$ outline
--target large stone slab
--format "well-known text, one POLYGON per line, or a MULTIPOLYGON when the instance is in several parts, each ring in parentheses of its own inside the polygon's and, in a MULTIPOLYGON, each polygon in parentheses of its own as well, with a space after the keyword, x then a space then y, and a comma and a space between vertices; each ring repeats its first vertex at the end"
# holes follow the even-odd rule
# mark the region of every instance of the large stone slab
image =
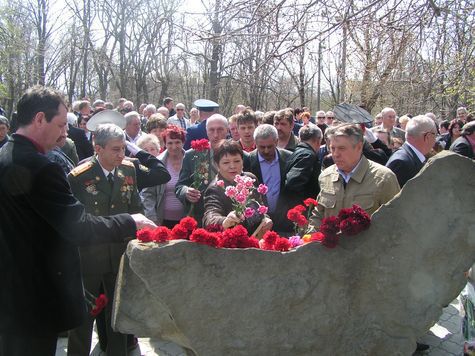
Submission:
POLYGON ((354 237, 343 238, 336 249, 328 249, 314 242, 287 253, 256 250, 217 249, 184 241, 159 246, 131 241, 124 257, 118 282, 115 309, 115 327, 122 332, 174 341, 197 355, 412 355, 418 337, 422 335, 438 320, 444 306, 457 296, 466 283, 464 275, 475 259, 475 165, 473 161, 445 151, 430 160, 418 176, 408 182, 400 194, 373 215, 371 229, 354 237))

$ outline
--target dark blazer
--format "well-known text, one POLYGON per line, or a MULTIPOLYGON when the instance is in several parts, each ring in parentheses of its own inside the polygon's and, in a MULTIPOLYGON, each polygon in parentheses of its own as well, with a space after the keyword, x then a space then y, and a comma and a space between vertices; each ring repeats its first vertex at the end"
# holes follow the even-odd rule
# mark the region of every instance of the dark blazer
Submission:
MULTIPOLYGON (((292 232, 292 226, 291 222, 287 220, 286 216, 289 205, 285 192, 286 164, 292 153, 288 150, 277 148, 277 154, 279 155, 280 175, 281 177, 280 192, 276 210, 273 214, 269 214, 274 223, 273 230, 280 232, 292 232)), ((257 178, 259 183, 264 183, 261 170, 260 163, 258 158, 257 149, 249 153, 249 158, 244 161, 244 170, 253 173, 257 178)))
POLYGON ((459 154, 469 158, 474 158, 474 154, 471 143, 470 143, 466 137, 462 136, 458 138, 457 138, 450 147, 450 151, 452 151, 459 154))
POLYGON ((95 217, 86 213, 84 207, 72 194, 66 176, 59 165, 50 161, 46 156, 38 152, 33 143, 24 136, 13 134, 13 139, 4 146, 0 152, 0 277, 2 284, 0 291, 0 333, 26 335, 48 335, 71 329, 81 324, 86 313, 86 306, 83 293, 78 250, 77 246, 110 242, 123 242, 125 238, 135 235, 136 225, 130 215, 122 214, 109 217, 95 217))
POLYGON ((68 133, 68 137, 70 137, 74 142, 78 156, 79 160, 80 161, 93 155, 94 153, 94 149, 91 141, 89 141, 85 134, 85 131, 81 129, 71 125, 69 125, 68 133))
POLYGON ((184 149, 188 151, 191 147, 191 143, 193 140, 197 140, 205 138, 207 138, 206 125, 206 119, 198 124, 193 125, 187 128, 185 144, 184 142, 184 149))
POLYGON ((131 160, 135 167, 137 179, 137 187, 139 192, 146 187, 150 187, 158 185, 167 183, 171 178, 169 173, 162 161, 147 152, 143 150, 141 150, 135 155, 135 159, 131 160))
POLYGON ((387 163, 386 167, 390 168, 396 175, 401 189, 405 183, 410 179, 414 177, 420 170, 423 166, 423 163, 419 159, 414 151, 410 147, 406 142, 401 147, 401 148, 392 154, 387 163))
MULTIPOLYGON (((196 162, 194 158, 196 150, 190 149, 185 152, 179 177, 175 187, 175 193, 177 198, 183 203, 185 215, 191 210, 191 203, 186 198, 187 189, 191 186, 194 180, 194 174, 196 171, 196 162)), ((201 197, 199 201, 194 204, 194 210, 193 215, 200 225, 201 224, 204 211, 204 204, 203 200, 204 192, 217 173, 217 169, 212 161, 210 151, 207 154, 208 166, 207 173, 208 177, 202 181, 200 185, 197 189, 201 191, 201 197)))
POLYGON ((289 199, 289 203, 291 207, 298 204, 302 204, 303 200, 310 197, 316 199, 317 196, 320 190, 318 180, 321 170, 321 164, 318 158, 317 152, 306 142, 302 142, 297 145, 295 150, 289 158, 287 162, 285 170, 286 174, 285 185, 285 192, 289 199))

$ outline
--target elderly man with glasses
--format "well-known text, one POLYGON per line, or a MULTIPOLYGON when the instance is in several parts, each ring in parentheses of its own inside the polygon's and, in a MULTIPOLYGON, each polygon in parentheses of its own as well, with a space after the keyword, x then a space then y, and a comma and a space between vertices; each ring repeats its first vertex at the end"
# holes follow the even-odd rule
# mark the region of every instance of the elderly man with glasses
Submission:
POLYGON ((436 141, 437 131, 436 125, 432 119, 424 115, 420 115, 410 119, 406 127, 406 141, 399 150, 394 153, 389 159, 386 165, 389 168, 396 174, 398 181, 401 187, 410 179, 414 177, 420 170, 426 160, 426 156, 432 149, 436 141))
POLYGON ((185 105, 179 102, 176 106, 176 114, 170 117, 167 121, 168 125, 175 125, 185 130, 190 126, 191 126, 190 121, 185 116, 185 105))

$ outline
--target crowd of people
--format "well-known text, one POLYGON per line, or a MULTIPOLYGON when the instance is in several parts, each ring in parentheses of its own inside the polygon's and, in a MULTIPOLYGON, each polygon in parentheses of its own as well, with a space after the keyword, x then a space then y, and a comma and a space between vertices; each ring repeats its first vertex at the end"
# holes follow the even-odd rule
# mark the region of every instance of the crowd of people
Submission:
POLYGON ((258 220, 246 225, 251 235, 259 225, 260 233, 272 229, 284 236, 292 236, 294 225, 286 218, 287 210, 308 198, 316 198, 318 203, 310 220, 311 229, 317 230, 323 218, 336 214, 342 208, 357 204, 371 214, 388 201, 420 170, 427 159, 441 150, 450 150, 473 159, 475 148, 475 122, 465 107, 457 108, 457 117, 449 120, 438 119, 432 114, 398 116, 393 108, 385 108, 375 117, 372 126, 345 122, 331 111, 318 111, 314 117, 308 108, 286 108, 275 111, 261 112, 239 104, 229 118, 219 114, 219 103, 199 98, 188 112, 184 104, 165 98, 161 107, 144 103, 137 107, 132 101, 121 98, 115 106, 111 102, 82 100, 67 105, 60 93, 52 89, 38 86, 29 89, 20 100, 12 121, 0 116, 0 210, 0 270, 5 284, 0 293, 0 302, 5 306, 0 315, 0 355, 54 354, 53 349, 58 333, 69 330, 68 355, 89 355, 94 318, 85 314, 85 303, 80 301, 82 285, 92 294, 104 293, 111 302, 96 319, 100 348, 110 355, 125 355, 138 344, 134 335, 124 335, 113 330, 111 324, 114 289, 120 260, 128 242, 139 228, 160 225, 172 228, 184 217, 192 213, 200 226, 217 225, 225 229, 244 223, 245 217, 237 214, 223 189, 233 184, 237 175, 254 178, 256 187, 263 183, 267 188, 266 196, 255 199, 267 207, 258 220), (210 146, 204 162, 198 162, 192 141, 207 139, 210 146), (39 243, 36 235, 41 231, 48 235, 46 243, 39 243))

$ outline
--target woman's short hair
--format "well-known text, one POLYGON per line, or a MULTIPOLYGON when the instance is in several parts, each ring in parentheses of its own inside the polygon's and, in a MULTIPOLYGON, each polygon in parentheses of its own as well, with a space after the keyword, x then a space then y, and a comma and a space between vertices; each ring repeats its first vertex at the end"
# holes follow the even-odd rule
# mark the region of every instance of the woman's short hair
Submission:
POLYGON ((186 134, 185 130, 175 125, 169 125, 166 129, 166 130, 161 133, 162 139, 166 144, 167 138, 168 135, 170 139, 178 139, 182 141, 183 144, 185 142, 186 134))
POLYGON ((166 129, 168 125, 167 120, 162 114, 157 113, 152 115, 151 115, 149 119, 146 124, 146 129, 149 133, 150 132, 155 129, 159 128, 160 129, 166 129))
POLYGON ((461 131, 463 126, 464 126, 464 122, 462 120, 458 119, 454 119, 450 122, 448 130, 451 137, 453 135, 453 131, 456 126, 460 126, 459 127, 461 131))
POLYGON ((118 126, 114 124, 100 124, 97 128, 94 133, 94 143, 104 148, 110 140, 121 139, 125 142, 126 137, 124 131, 118 126))
POLYGON ((305 118, 309 119, 311 118, 311 114, 308 112, 303 112, 301 115, 301 119, 305 117, 305 118))
POLYGON ((155 145, 158 151, 160 151, 160 143, 157 136, 153 134, 143 134, 145 135, 141 135, 137 141, 137 146, 143 149, 144 149, 145 145, 151 143, 155 145))
POLYGON ((224 156, 229 155, 240 155, 242 159, 244 156, 242 148, 238 141, 236 141, 228 139, 229 140, 223 140, 219 143, 217 148, 213 151, 213 159, 217 165, 220 161, 224 156))

